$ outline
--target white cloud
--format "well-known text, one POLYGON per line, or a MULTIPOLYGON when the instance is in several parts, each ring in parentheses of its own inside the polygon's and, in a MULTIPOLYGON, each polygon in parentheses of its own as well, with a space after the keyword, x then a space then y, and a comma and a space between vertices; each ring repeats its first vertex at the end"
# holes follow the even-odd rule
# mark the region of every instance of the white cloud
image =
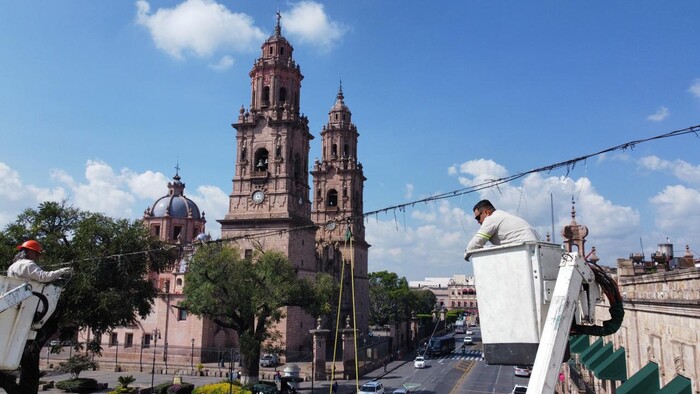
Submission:
MULTIPOLYGON (((551 232, 554 219, 554 241, 562 243, 561 230, 572 221, 571 212, 572 208, 571 197, 575 197, 576 222, 588 226, 590 233, 585 247, 588 253, 594 245, 604 264, 614 266, 616 258, 626 256, 637 246, 641 230, 641 215, 636 209, 618 204, 599 193, 588 178, 583 177, 576 179, 563 176, 549 176, 545 174, 532 174, 525 177, 518 183, 511 183, 454 198, 407 208, 406 218, 397 209, 396 220, 390 212, 385 219, 377 221, 373 218, 367 221, 367 238, 372 247, 370 251, 370 271, 389 270, 413 280, 434 276, 451 276, 455 274, 472 274, 471 264, 463 261, 463 251, 468 241, 478 229, 478 224, 473 218, 472 207, 478 200, 488 198, 497 208, 523 217, 535 228, 543 239, 551 232)), ((463 185, 475 183, 475 179, 499 178, 509 175, 506 168, 491 160, 472 160, 447 170, 463 185)))
POLYGON ((404 197, 407 199, 411 199, 413 195, 414 187, 414 185, 412 184, 406 184, 405 186, 405 190, 404 197))
POLYGON ((221 58, 218 63, 214 64, 210 64, 209 67, 217 71, 221 71, 225 70, 229 68, 233 65, 235 61, 233 57, 226 55, 221 58))
POLYGON ((67 193, 62 187, 52 188, 44 188, 31 185, 25 185, 22 181, 20 174, 5 163, 0 162, 0 229, 14 221, 19 213, 28 208, 35 208, 40 203, 46 201, 61 201, 67 198, 67 193))
POLYGON ((680 180, 694 186, 700 186, 700 165, 693 165, 682 160, 678 160, 670 161, 662 159, 656 156, 647 156, 638 160, 638 164, 644 168, 653 171, 657 171, 671 174, 680 180))
POLYGON ((212 238, 216 239, 220 238, 221 233, 220 224, 215 220, 223 218, 228 213, 229 195, 218 187, 209 185, 198 186, 195 193, 186 195, 196 203, 202 213, 205 213, 207 221, 206 226, 207 232, 211 234, 212 238))
POLYGON ((173 8, 161 8, 152 13, 149 2, 140 0, 136 2, 137 9, 136 22, 148 29, 156 46, 168 54, 178 59, 184 59, 183 53, 191 53, 199 57, 209 57, 219 50, 247 51, 254 48, 265 38, 265 34, 255 25, 251 17, 243 13, 233 13, 224 6, 212 0, 186 0, 173 8))
MULTIPOLYGON (((668 186, 662 191, 650 199, 658 214, 656 216, 656 224, 667 236, 670 234, 679 234, 680 230, 683 235, 700 234, 700 195, 700 191, 680 185, 674 186, 668 186)), ((697 242, 697 238, 692 241, 697 242)))
MULTIPOLYGON (((23 184, 19 173, 0 161, 0 228, 15 220, 17 215, 24 209, 37 207, 41 202, 67 200, 71 205, 83 210, 103 213, 114 218, 141 219, 144 210, 158 199, 168 193, 167 185, 170 179, 161 173, 149 170, 139 173, 125 168, 117 173, 109 164, 98 160, 88 160, 85 165, 84 180, 77 179, 61 169, 55 169, 50 172, 50 179, 61 186, 53 188, 44 188, 23 184)), ((202 212, 206 212, 207 220, 207 230, 215 239, 220 237, 220 226, 215 220, 225 217, 228 207, 228 195, 218 187, 205 185, 192 189, 185 189, 185 195, 196 203, 202 212)))
POLYGON ((697 98, 700 98, 700 78, 696 78, 698 79, 694 79, 689 88, 688 91, 690 93, 697 98))
POLYGON ((662 106, 653 114, 648 116, 647 119, 653 121, 658 122, 663 120, 667 118, 670 114, 670 113, 667 107, 663 106, 662 106))
POLYGON ((319 47, 322 51, 327 51, 333 48, 342 37, 348 29, 342 24, 336 21, 332 21, 326 13, 322 4, 310 1, 303 1, 292 5, 292 9, 288 12, 282 13, 282 17, 283 35, 288 34, 295 37, 300 43, 307 43, 319 47))

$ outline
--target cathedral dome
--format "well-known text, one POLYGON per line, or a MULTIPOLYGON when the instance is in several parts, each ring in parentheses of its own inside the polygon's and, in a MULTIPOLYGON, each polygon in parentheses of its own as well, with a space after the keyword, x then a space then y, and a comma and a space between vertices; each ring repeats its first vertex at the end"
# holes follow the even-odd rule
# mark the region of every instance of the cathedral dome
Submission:
POLYGON ((168 183, 169 194, 160 198, 146 211, 147 216, 152 217, 167 217, 184 218, 201 219, 200 211, 197 205, 183 194, 185 186, 180 180, 181 178, 176 174, 172 182, 168 183))

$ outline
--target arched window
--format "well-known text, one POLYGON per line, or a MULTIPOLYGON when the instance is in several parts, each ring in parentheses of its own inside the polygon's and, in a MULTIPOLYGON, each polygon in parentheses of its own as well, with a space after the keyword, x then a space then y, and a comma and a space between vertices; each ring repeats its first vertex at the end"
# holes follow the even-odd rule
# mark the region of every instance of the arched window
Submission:
POLYGON ((302 163, 300 155, 297 153, 294 158, 294 177, 297 178, 301 177, 302 170, 301 169, 302 163))
POLYGON ((337 206, 338 200, 338 194, 336 190, 335 189, 331 189, 328 193, 326 203, 328 207, 333 207, 337 206))
POLYGON ((268 152, 265 148, 261 148, 255 152, 254 169, 256 171, 268 171, 268 152))
POLYGON ((263 105, 269 105, 270 95, 270 90, 269 86, 265 86, 264 88, 263 86, 263 98, 262 96, 263 105))
POLYGON ((177 278, 176 281, 176 285, 177 287, 181 287, 182 285, 182 280, 181 278, 177 278))
POLYGON ((287 99, 287 91, 285 87, 281 87, 279 93, 279 101, 281 102, 285 102, 287 99))
POLYGON ((348 157, 349 155, 349 146, 348 144, 344 144, 343 151, 343 157, 348 157))
POLYGON ((336 157, 337 155, 337 146, 336 144, 332 144, 331 149, 331 155, 332 157, 336 157))
POLYGON ((280 55, 284 55, 284 47, 282 47, 284 46, 280 47, 280 55))

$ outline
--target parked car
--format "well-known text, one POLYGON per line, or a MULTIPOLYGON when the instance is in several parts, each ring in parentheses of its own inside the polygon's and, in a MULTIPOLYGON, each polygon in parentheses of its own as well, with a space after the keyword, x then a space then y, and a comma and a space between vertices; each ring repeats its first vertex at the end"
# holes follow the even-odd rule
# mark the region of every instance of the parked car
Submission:
POLYGON ((362 385, 359 390, 358 394, 383 394, 385 393, 383 384, 377 380, 373 380, 362 385))
POLYGON ((417 368, 424 368, 425 366, 425 358, 421 356, 417 356, 414 361, 414 367, 417 368))
POLYGON ((473 338, 471 336, 467 336, 463 338, 465 339, 463 340, 465 345, 472 345, 473 343, 473 338))
POLYGON ((279 364, 279 360, 277 356, 275 355, 270 354, 266 354, 261 357, 261 358, 259 362, 260 366, 263 367, 273 367, 278 365, 279 364))
POLYGON ((517 385, 516 384, 511 392, 511 394, 525 394, 527 391, 527 386, 517 385))
POLYGON ((475 333, 471 330, 467 330, 465 333, 465 335, 469 336, 474 334, 475 333))
POLYGON ((403 387, 401 387, 396 389, 391 393, 394 394, 408 394, 412 392, 412 391, 403 387))
POLYGON ((514 366, 514 372, 515 376, 526 377, 530 377, 531 373, 532 370, 530 366, 519 365, 515 365, 517 366, 514 366))

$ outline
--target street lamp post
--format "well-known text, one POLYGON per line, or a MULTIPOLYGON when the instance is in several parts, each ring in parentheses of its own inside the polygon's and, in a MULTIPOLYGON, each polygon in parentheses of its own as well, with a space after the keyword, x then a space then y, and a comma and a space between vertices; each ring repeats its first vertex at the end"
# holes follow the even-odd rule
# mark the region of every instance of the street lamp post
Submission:
POLYGON ((193 370, 193 360, 194 346, 195 340, 193 337, 191 340, 191 346, 192 344, 191 351, 191 370, 193 370))
POLYGON ((157 340, 160 335, 160 330, 156 328, 156 329, 153 330, 154 346, 153 353, 152 372, 151 389, 151 394, 153 393, 154 384, 154 380, 155 366, 156 356, 157 340))
POLYGON ((142 364, 143 358, 143 351, 145 339, 143 335, 142 334, 141 340, 140 357, 139 364, 140 368, 140 372, 143 372, 143 362, 142 364))
MULTIPOLYGON (((233 348, 229 348, 229 350, 223 351, 222 356, 227 354, 228 353, 230 358, 229 359, 229 370, 228 374, 229 386, 229 394, 232 394, 233 378, 233 370, 234 356, 234 352, 233 348)), ((223 363, 223 358, 222 361, 223 363)))

